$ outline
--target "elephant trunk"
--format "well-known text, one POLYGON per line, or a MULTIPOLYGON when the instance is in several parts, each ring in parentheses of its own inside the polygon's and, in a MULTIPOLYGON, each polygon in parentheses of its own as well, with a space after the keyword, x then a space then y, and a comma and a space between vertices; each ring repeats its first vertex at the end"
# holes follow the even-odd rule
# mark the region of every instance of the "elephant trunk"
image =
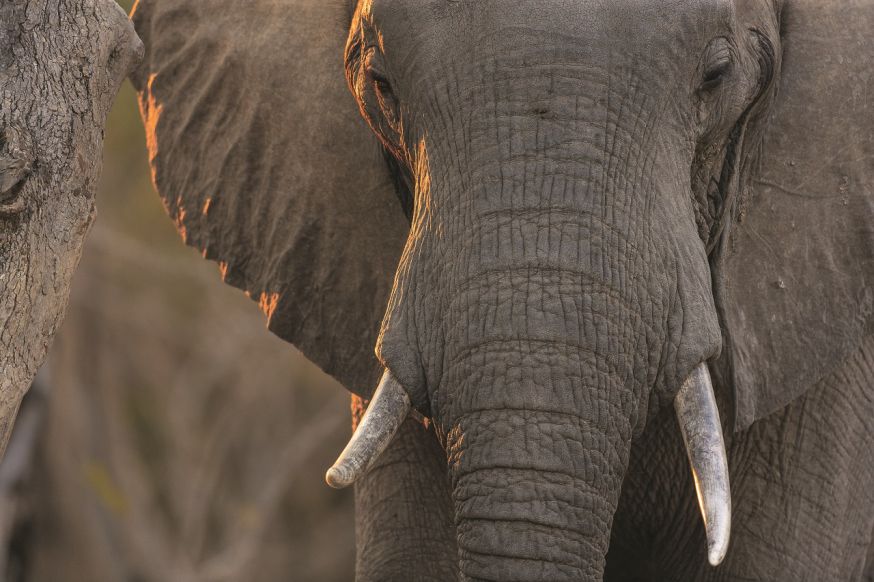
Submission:
POLYGON ((646 380, 646 350, 633 348, 644 339, 645 319, 639 306, 649 300, 641 294, 636 304, 626 300, 632 289, 621 289, 584 270, 530 267, 505 271, 484 270, 462 285, 447 314, 450 319, 467 315, 459 324, 445 323, 448 332, 446 364, 434 400, 444 430, 455 508, 461 572, 467 580, 601 580, 611 529, 646 380))
MULTIPOLYGON (((416 203, 410 237, 401 262, 377 348, 378 355, 409 394, 412 406, 430 417, 447 450, 455 509, 461 573, 469 580, 601 580, 615 512, 635 430, 640 430, 647 414, 670 402, 691 370, 719 352, 721 339, 712 299, 706 253, 693 218, 692 199, 685 177, 675 175, 683 158, 670 152, 670 132, 652 130, 655 112, 637 102, 626 116, 603 106, 615 97, 608 86, 573 77, 556 87, 555 69, 531 67, 528 74, 505 79, 500 70, 485 92, 443 106, 442 127, 420 143, 417 155, 416 203), (593 96, 581 103, 577 95, 593 96)), ((725 466, 711 451, 719 447, 698 446, 702 401, 692 382, 690 398, 681 402, 694 463, 704 466, 725 466)), ((701 498, 726 488, 727 480, 701 479, 701 498)), ((720 559, 727 537, 714 535, 712 561, 720 559)), ((717 499, 709 514, 722 524, 727 513, 717 499)))
MULTIPOLYGON (((618 416, 616 404, 595 396, 579 411, 548 410, 546 406, 521 410, 499 408, 471 411, 463 416, 446 437, 456 512, 460 567, 464 580, 602 580, 613 516, 627 462, 630 432, 627 422, 618 416)), ((580 392, 597 388, 572 377, 543 377, 545 382, 558 384, 565 381, 579 384, 580 392)), ((524 387, 503 385, 510 392, 524 387)))

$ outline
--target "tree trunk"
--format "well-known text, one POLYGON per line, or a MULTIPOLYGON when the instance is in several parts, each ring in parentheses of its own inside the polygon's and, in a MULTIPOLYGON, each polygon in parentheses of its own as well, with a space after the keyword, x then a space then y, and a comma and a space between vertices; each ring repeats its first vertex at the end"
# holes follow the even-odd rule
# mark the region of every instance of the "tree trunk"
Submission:
POLYGON ((111 0, 10 0, 0 4, 0 201, 0 450, 5 447, 21 398, 37 372, 65 311, 72 276, 80 258, 84 239, 94 217, 94 193, 100 169, 104 121, 122 80, 142 53, 142 45, 122 10, 111 0))

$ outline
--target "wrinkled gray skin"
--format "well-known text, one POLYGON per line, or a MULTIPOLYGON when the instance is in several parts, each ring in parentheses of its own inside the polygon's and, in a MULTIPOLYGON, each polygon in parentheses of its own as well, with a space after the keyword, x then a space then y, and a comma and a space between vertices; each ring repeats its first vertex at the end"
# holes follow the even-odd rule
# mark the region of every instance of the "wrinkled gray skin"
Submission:
POLYGON ((712 6, 691 4, 691 15, 641 3, 635 20, 622 16, 623 8, 555 4, 549 12, 533 11, 522 28, 517 15, 490 4, 463 4, 466 17, 435 19, 427 24, 405 18, 401 3, 384 1, 356 21, 361 63, 351 60, 350 77, 370 123, 407 159, 417 185, 413 228, 383 328, 377 353, 432 419, 448 456, 461 572, 469 579, 600 579, 633 434, 641 430, 650 404, 670 398, 694 366, 719 354, 720 337, 704 246, 696 227, 696 199, 686 172, 696 156, 694 136, 730 127, 757 85, 756 58, 744 57, 734 72, 740 89, 699 96, 688 92, 718 49, 707 41, 732 31, 727 9, 719 19, 712 6), (391 80, 397 111, 368 79, 367 67, 391 80), (381 32, 383 45, 408 58, 396 62, 373 49, 381 32), (616 64, 614 43, 621 37, 624 60, 616 64))
POLYGON ((18 405, 41 363, 66 307, 72 275, 80 257, 86 234, 94 218, 94 194, 99 174, 104 120, 120 85, 143 49, 122 9, 112 0, 6 0, 0 4, 0 450, 4 450, 18 405))
POLYGON ((874 519, 874 380, 872 194, 871 34, 874 8, 870 2, 743 0, 616 1, 378 0, 357 3, 261 0, 245 4, 142 0, 133 18, 147 45, 146 62, 133 78, 141 95, 156 183, 185 239, 222 264, 223 276, 261 302, 273 329, 366 400, 384 365, 399 379, 426 423, 410 418, 373 470, 357 484, 358 580, 872 580, 874 519), (707 566, 704 534, 671 401, 689 371, 705 360, 710 365, 726 430, 734 509, 732 544, 720 568, 707 566), (360 124, 342 82, 343 62, 349 86, 370 134, 360 124), (388 156, 388 170, 375 146, 374 133, 388 156), (375 338, 378 363, 366 355, 375 338))

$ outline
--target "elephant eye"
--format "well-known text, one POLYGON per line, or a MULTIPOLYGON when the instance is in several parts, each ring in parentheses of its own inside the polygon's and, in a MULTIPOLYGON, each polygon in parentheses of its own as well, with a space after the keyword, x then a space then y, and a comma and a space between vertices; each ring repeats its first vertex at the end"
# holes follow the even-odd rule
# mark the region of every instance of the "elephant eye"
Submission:
POLYGON ((392 95, 393 91, 390 82, 382 75, 373 71, 370 76, 375 88, 380 95, 381 96, 385 96, 392 95))
POLYGON ((718 87, 729 73, 732 67, 732 55, 729 43, 725 38, 717 38, 709 44, 705 54, 704 66, 700 89, 703 91, 710 91, 718 87))
POLYGON ((385 117, 387 122, 392 126, 396 125, 399 119, 399 104, 384 68, 381 55, 375 50, 371 50, 366 54, 364 65, 365 69, 366 79, 370 84, 382 115, 385 117))
POLYGON ((391 85, 385 72, 382 65, 381 59, 376 50, 369 50, 366 56, 364 64, 367 79, 372 83, 374 87, 379 93, 384 95, 392 93, 391 85))

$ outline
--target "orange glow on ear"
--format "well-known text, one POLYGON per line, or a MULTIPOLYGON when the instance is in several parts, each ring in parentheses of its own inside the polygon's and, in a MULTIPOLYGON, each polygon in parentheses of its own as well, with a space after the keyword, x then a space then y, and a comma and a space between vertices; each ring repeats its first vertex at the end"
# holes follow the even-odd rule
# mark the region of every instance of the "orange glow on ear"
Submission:
POLYGON ((259 299, 259 307, 266 316, 269 323, 275 310, 278 305, 279 297, 279 293, 270 293, 262 292, 262 293, 259 299))
MULTIPOLYGON (((147 149, 148 149, 152 183, 158 190, 156 170, 157 166, 156 160, 159 154, 159 147, 157 130, 163 111, 163 105, 158 102, 153 91, 153 86, 158 74, 152 73, 149 78, 146 89, 140 96, 139 101, 141 113, 145 128, 147 149)), ((186 213, 181 196, 175 200, 176 210, 174 217, 169 204, 165 202, 165 208, 173 220, 183 241, 187 243, 187 230, 184 223, 186 213)), ((204 208, 204 214, 208 209, 210 202, 209 199, 204 208)))
POLYGON ((146 143, 149 154, 150 165, 152 170, 152 181, 157 186, 155 170, 156 166, 154 162, 156 160, 158 153, 157 127, 163 111, 163 105, 159 104, 154 95, 152 88, 157 75, 153 73, 149 78, 146 90, 140 95, 139 102, 140 109, 145 128, 146 138, 146 143))

